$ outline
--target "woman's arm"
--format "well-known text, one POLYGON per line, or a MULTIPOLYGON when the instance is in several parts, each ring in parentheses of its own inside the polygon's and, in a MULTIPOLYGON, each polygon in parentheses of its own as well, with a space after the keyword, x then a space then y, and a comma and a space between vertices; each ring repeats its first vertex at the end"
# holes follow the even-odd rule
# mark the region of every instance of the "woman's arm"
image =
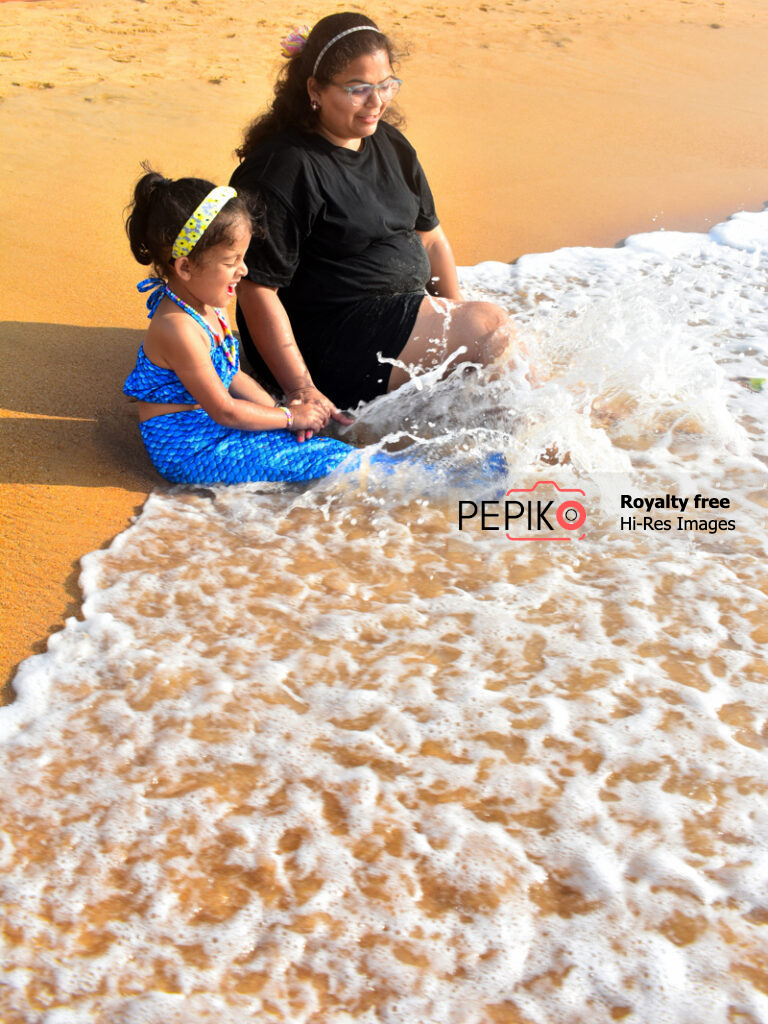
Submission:
POLYGON ((463 301, 455 261, 450 244, 442 227, 439 225, 435 228, 426 232, 418 232, 426 251, 430 263, 432 283, 429 289, 431 293, 441 297, 457 301, 463 301))
POLYGON ((229 392, 233 397, 246 400, 266 407, 275 406, 275 402, 271 395, 247 374, 239 370, 230 384, 229 392))
POLYGON ((244 279, 238 284, 238 303, 245 317, 249 332, 256 347, 289 401, 316 402, 322 408, 325 416, 323 426, 332 418, 343 424, 354 422, 338 410, 330 400, 316 388, 295 340, 287 314, 277 294, 277 289, 258 284, 244 279))
POLYGON ((254 344, 283 391, 287 395, 294 391, 313 388, 312 379, 295 341, 289 319, 277 294, 277 289, 258 284, 244 279, 238 285, 237 299, 244 316, 254 344))

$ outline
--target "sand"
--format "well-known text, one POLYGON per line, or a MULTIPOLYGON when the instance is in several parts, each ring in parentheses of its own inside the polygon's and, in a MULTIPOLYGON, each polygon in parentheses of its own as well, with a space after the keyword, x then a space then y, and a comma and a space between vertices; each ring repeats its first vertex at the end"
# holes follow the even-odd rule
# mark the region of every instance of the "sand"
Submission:
MULTIPOLYGON (((197 174, 226 182, 242 127, 267 99, 277 67, 279 39, 288 27, 278 0, 231 0, 226 6, 195 0, 40 0, 0 2, 0 182, 3 194, 0 329, 3 358, 0 404, 4 439, 0 503, 3 536, 1 676, 4 701, 12 698, 10 680, 20 660, 45 648, 48 636, 79 610, 78 565, 81 554, 108 544, 135 517, 151 487, 163 486, 142 452, 133 411, 119 393, 146 322, 134 285, 142 273, 129 254, 121 217, 144 158, 170 176, 197 174)), ((402 0, 365 9, 409 51, 400 68, 405 83, 400 104, 434 190, 442 220, 461 265, 488 259, 511 261, 525 253, 572 245, 613 245, 628 234, 659 229, 703 230, 739 209, 761 209, 768 198, 768 131, 762 107, 768 87, 768 14, 761 0, 653 0, 628 2, 501 0, 471 6, 452 0, 433 5, 402 0)), ((299 6, 293 22, 310 21, 345 5, 299 6)))

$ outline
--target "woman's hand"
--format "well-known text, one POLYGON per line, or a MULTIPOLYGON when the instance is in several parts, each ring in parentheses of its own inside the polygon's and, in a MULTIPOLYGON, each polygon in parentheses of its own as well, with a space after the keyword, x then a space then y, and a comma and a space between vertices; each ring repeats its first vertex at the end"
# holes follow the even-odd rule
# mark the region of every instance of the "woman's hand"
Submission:
POLYGON ((302 441, 311 437, 315 431, 320 430, 328 421, 322 408, 317 403, 311 402, 294 401, 289 402, 293 420, 289 429, 297 434, 297 440, 302 441))
POLYGON ((344 425, 351 425, 355 421, 338 409, 325 395, 312 385, 295 388, 286 394, 287 400, 292 409, 297 404, 311 404, 321 411, 323 417, 320 427, 311 429, 304 433, 299 433, 298 440, 308 439, 312 437, 314 429, 320 429, 328 424, 328 420, 332 419, 344 425))

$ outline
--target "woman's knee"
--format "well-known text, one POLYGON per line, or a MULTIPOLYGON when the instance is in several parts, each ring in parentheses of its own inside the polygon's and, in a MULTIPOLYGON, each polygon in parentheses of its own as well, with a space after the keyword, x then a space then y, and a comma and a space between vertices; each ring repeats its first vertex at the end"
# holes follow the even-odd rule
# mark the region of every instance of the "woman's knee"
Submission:
POLYGON ((493 303, 485 301, 471 301, 464 304, 466 308, 470 319, 480 333, 490 333, 508 324, 508 315, 501 307, 493 303))
POLYGON ((460 311, 460 326, 470 358, 483 363, 491 362, 504 352, 512 340, 512 330, 508 315, 501 307, 493 303, 484 301, 472 301, 461 304, 460 311))

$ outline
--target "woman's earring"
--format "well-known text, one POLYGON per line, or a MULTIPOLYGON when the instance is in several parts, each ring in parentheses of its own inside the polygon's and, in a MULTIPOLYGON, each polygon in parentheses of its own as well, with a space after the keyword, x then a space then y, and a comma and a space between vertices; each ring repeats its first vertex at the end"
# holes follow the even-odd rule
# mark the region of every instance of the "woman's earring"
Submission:
POLYGON ((320 107, 320 105, 317 100, 312 100, 311 103, 311 108, 313 111, 317 111, 320 107))

